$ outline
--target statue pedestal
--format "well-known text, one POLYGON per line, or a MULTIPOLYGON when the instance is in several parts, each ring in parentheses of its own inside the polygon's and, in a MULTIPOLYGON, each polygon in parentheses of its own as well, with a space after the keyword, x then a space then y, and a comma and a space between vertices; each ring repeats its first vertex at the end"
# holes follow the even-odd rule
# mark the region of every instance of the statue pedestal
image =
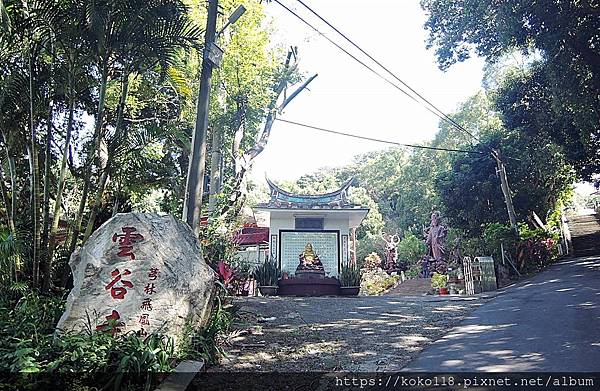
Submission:
POLYGON ((325 278, 325 274, 324 270, 313 270, 308 269, 304 270, 296 270, 295 274, 295 278, 306 279, 320 279, 325 278))
POLYGON ((315 274, 306 274, 308 275, 298 276, 291 278, 279 280, 278 285, 279 287, 277 292, 279 296, 318 296, 339 295, 340 291, 340 283, 336 278, 330 277, 319 276, 315 274))
POLYGON ((315 296, 338 295, 340 291, 340 284, 338 279, 330 277, 326 277, 324 270, 301 269, 297 269, 295 273, 294 277, 279 281, 279 285, 278 294, 282 296, 315 296))

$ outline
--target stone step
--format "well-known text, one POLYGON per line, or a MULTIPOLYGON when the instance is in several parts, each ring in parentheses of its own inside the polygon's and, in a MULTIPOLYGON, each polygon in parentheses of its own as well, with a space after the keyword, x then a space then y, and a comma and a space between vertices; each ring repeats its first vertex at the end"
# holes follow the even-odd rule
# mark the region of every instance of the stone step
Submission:
POLYGON ((385 294, 387 295, 398 296, 421 296, 427 293, 431 290, 431 278, 413 278, 405 281, 385 294))
POLYGON ((593 215, 577 216, 573 216, 569 218, 568 222, 575 254, 579 256, 596 255, 600 255, 600 217, 594 213, 593 215))

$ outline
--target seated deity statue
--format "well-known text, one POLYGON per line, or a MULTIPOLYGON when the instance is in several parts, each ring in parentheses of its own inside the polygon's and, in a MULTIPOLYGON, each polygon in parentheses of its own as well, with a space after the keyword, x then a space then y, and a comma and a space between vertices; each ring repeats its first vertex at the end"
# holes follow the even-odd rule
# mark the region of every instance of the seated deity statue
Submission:
POLYGON ((318 256, 314 251, 311 243, 307 243, 307 244, 303 252, 299 256, 299 264, 296 270, 299 271, 308 271, 306 270, 324 272, 324 267, 318 256))

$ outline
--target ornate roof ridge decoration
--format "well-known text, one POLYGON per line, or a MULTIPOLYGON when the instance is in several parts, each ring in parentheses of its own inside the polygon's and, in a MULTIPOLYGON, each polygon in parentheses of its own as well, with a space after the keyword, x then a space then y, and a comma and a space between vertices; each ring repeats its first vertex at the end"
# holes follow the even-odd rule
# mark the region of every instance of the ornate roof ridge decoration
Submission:
POLYGON ((282 189, 273 182, 267 178, 266 179, 269 186, 271 199, 266 206, 272 207, 285 208, 303 207, 314 208, 354 208, 355 206, 348 201, 348 190, 354 180, 354 175, 343 184, 341 188, 335 191, 327 193, 314 195, 304 194, 295 194, 282 189))

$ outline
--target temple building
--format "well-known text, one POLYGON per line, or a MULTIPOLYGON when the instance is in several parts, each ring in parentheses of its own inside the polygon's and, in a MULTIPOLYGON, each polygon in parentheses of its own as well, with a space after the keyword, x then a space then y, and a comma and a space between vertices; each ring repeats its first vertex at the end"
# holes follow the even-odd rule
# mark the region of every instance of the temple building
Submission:
POLYGON ((331 277, 338 277, 341 265, 355 262, 354 256, 356 247, 355 231, 369 212, 368 208, 353 204, 348 199, 348 192, 352 182, 352 177, 340 189, 326 194, 314 195, 293 194, 282 189, 267 178, 267 182, 270 189, 270 202, 258 205, 255 209, 259 212, 264 212, 268 215, 269 237, 269 254, 272 259, 276 259, 282 271, 290 275, 294 275, 299 263, 299 256, 304 253, 307 248, 311 249, 321 262, 326 274, 331 277))

